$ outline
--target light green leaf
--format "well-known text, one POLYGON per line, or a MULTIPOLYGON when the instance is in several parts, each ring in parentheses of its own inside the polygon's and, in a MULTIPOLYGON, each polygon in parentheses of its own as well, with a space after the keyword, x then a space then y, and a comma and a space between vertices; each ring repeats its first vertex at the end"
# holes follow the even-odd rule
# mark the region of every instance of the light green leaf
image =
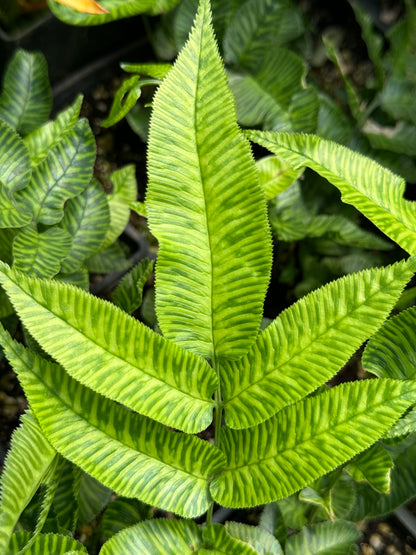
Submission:
POLYGON ((21 203, 17 202, 13 194, 8 191, 8 190, 0 180, 0 229, 21 227, 26 225, 32 220, 32 210, 21 203))
POLYGON ((142 303, 143 289, 150 275, 153 271, 154 261, 147 259, 143 259, 127 274, 123 278, 115 290, 113 296, 113 302, 123 310, 128 313, 131 314, 140 307, 142 303))
POLYGON ((416 409, 414 406, 410 411, 397 421, 395 425, 385 434, 384 438, 394 438, 404 436, 416 431, 416 409))
POLYGON ((81 266, 84 261, 96 253, 102 245, 107 232, 110 220, 110 215, 106 195, 102 187, 94 178, 84 191, 79 195, 72 199, 68 200, 65 206, 64 216, 59 226, 68 233, 72 238, 72 243, 70 252, 64 259, 61 265, 61 271, 68 274, 76 272, 81 266))
POLYGON ((155 95, 150 128, 148 158, 149 180, 146 201, 149 227, 159 242, 159 253, 156 267, 157 309, 159 324, 165 336, 206 357, 224 357, 239 358, 254 340, 260 324, 263 302, 269 278, 271 259, 271 244, 267 223, 266 210, 248 143, 244 140, 236 123, 233 101, 213 34, 208 0, 202 0, 189 41, 155 95))
POLYGON ((154 519, 137 524, 122 531, 117 534, 104 544, 99 555, 120 555, 120 553, 142 553, 148 555, 187 555, 192 555, 201 545, 201 531, 195 522, 187 520, 178 520, 154 519))
POLYGON ((348 360, 367 338, 378 329, 390 312, 404 287, 414 273, 414 260, 409 263, 402 261, 389 267, 366 270, 360 273, 349 275, 332 282, 303 298, 284 311, 261 333, 248 353, 238 361, 224 361, 220 366, 221 386, 225 409, 226 423, 233 428, 242 428, 252 426, 270 417, 285 406, 302 398, 330 379, 348 360))
POLYGON ((301 12, 297 6, 286 0, 248 0, 242 4, 235 14, 227 28, 224 38, 224 56, 227 63, 238 64, 250 69, 254 67, 268 50, 273 50, 302 34, 304 30, 304 26, 301 12))
POLYGON ((101 250, 85 262, 87 268, 91 272, 99 274, 105 274, 114 271, 123 271, 129 269, 133 263, 125 257, 127 253, 120 242, 116 242, 101 250))
POLYGON ((363 355, 362 363, 364 368, 368 371, 380 377, 389 377, 402 380, 415 379, 416 375, 416 355, 414 333, 416 322, 416 308, 413 307, 388 320, 367 345, 363 355))
POLYGON ((125 79, 115 93, 112 106, 111 106, 109 114, 100 124, 105 128, 110 127, 125 117, 127 114, 134 106, 141 95, 141 88, 143 84, 148 84, 148 83, 141 81, 139 75, 134 75, 126 79, 125 79))
POLYGON ((25 135, 43 124, 47 119, 52 106, 52 94, 49 82, 46 58, 39 52, 30 53, 20 48, 11 59, 5 73, 2 93, 0 97, 0 118, 6 122, 20 134, 25 135))
POLYGON ((133 210, 139 215, 143 217, 147 217, 147 212, 145 203, 140 201, 129 202, 129 207, 133 210))
POLYGON ((7 454, 1 479, 0 488, 1 493, 0 514, 0 553, 6 553, 11 536, 21 514, 36 492, 45 475, 56 457, 56 452, 45 438, 37 422, 30 411, 21 416, 21 424, 12 435, 11 446, 7 454))
POLYGON ((205 527, 202 531, 202 537, 204 542, 203 547, 200 551, 201 555, 212 553, 216 555, 224 554, 225 555, 256 555, 259 553, 246 542, 234 537, 233 535, 228 534, 226 528, 220 524, 213 524, 205 527))
POLYGON ((343 201, 354 206, 359 210, 386 234, 410 254, 416 254, 416 203, 404 199, 405 184, 404 180, 370 159, 339 145, 313 135, 289 134, 253 131, 247 131, 247 136, 255 142, 267 148, 284 159, 295 168, 309 167, 327 179, 341 191, 343 201))
POLYGON ((14 130, 6 123, 0 120, 0 179, 9 192, 11 193, 24 188, 28 185, 31 174, 30 160, 29 153, 24 142, 14 130))
POLYGON ((270 200, 280 193, 287 189, 303 172, 303 170, 295 170, 282 160, 275 156, 265 156, 257 161, 256 163, 260 184, 263 190, 266 200, 270 200))
POLYGON ((391 457, 381 444, 377 443, 356 457, 346 468, 347 472, 357 481, 366 481, 375 489, 383 493, 389 493, 390 489, 390 473, 394 463, 391 457))
POLYGON ((54 357, 73 377, 94 390, 166 425, 192 432, 202 431, 211 421, 213 402, 211 398, 216 386, 216 374, 205 360, 183 349, 160 336, 110 303, 97 298, 79 289, 66 284, 27 277, 2 265, 0 279, 23 323, 45 351, 54 357))
MULTIPOLYGON (((24 555, 44 555, 48 554, 59 555, 71 555, 74 553, 81 553, 87 555, 87 551, 84 545, 70 536, 66 536, 55 534, 42 534, 37 536, 30 548, 24 551, 24 555)), ((24 547, 30 538, 30 534, 27 532, 18 532, 13 535, 9 550, 5 555, 17 555, 24 547)))
POLYGON ((110 224, 104 241, 103 248, 107 247, 113 243, 121 234, 124 230, 129 220, 130 214, 130 203, 135 201, 137 197, 137 185, 134 165, 128 165, 113 172, 111 176, 111 181, 113 185, 113 189, 111 193, 107 195, 107 199, 110 211, 110 224))
POLYGON ((260 527, 256 527, 243 524, 236 522, 226 522, 225 527, 228 534, 248 544, 254 548, 259 555, 283 555, 283 551, 277 539, 273 535, 273 534, 260 527))
POLYGON ((66 133, 73 129, 75 125, 78 121, 83 99, 82 95, 78 95, 72 105, 59 113, 54 121, 50 121, 41 127, 35 130, 26 137, 24 141, 29 152, 32 163, 35 166, 40 164, 48 155, 49 150, 55 145, 59 143, 66 133))
POLYGON ((82 118, 71 128, 63 132, 48 149, 47 156, 33 168, 31 181, 27 187, 16 195, 18 200, 22 200, 31 207, 34 213, 35 221, 48 225, 56 224, 63 218, 63 210, 65 201, 78 195, 83 191, 91 180, 95 155, 95 141, 87 120, 82 118))
POLYGON ((47 0, 50 9, 56 17, 71 25, 100 25, 104 23, 145 13, 156 15, 174 8, 179 2, 179 0, 100 0, 100 5, 108 11, 108 14, 98 15, 89 15, 58 3, 53 0, 47 0))
POLYGON ((103 535, 107 540, 123 529, 136 524, 144 520, 150 519, 152 511, 151 507, 143 503, 136 499, 131 499, 124 497, 118 497, 113 501, 111 502, 105 511, 102 518, 102 527, 103 535))
POLYGON ((13 252, 14 262, 13 267, 17 270, 40 277, 51 278, 59 272, 61 267, 61 262, 71 250, 71 237, 65 230, 54 227, 48 229, 42 233, 38 233, 35 229, 30 226, 26 226, 18 232, 13 243, 13 252))
POLYGON ((165 63, 127 63, 125 62, 120 64, 121 68, 126 72, 149 76, 156 79, 163 79, 171 68, 173 64, 165 63))
POLYGON ((18 375, 33 410, 46 436, 59 452, 102 483, 121 495, 138 498, 145 502, 189 518, 199 516, 207 510, 211 502, 207 480, 226 464, 222 453, 211 444, 194 436, 172 431, 165 427, 93 392, 73 379, 59 366, 24 348, 21 344, 11 341, 7 335, 2 334, 2 342, 7 356, 18 375))
POLYGON ((228 460, 227 469, 212 481, 210 489, 215 501, 228 507, 248 507, 270 502, 289 495, 305 486, 313 480, 327 473, 374 443, 416 399, 416 383, 381 379, 377 380, 364 380, 340 385, 322 394, 308 398, 285 408, 272 418, 253 428, 242 430, 223 429, 222 449, 228 460))
POLYGON ((319 555, 349 555, 358 554, 358 548, 357 543, 362 535, 356 525, 346 521, 338 520, 334 522, 321 522, 308 527, 304 527, 299 533, 288 537, 285 547, 285 554, 288 555, 319 555))

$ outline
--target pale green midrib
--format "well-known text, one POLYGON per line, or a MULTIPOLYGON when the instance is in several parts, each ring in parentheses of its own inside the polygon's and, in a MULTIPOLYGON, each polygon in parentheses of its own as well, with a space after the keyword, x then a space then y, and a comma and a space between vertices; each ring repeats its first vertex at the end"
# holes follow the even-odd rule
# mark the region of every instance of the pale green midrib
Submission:
MULTIPOLYGON (((416 229, 409 227, 411 222, 406 222, 397 214, 387 207, 380 205, 378 201, 373 198, 373 196, 358 189, 346 181, 344 177, 339 177, 332 169, 328 169, 325 165, 320 162, 316 162, 312 157, 297 150, 292 147, 283 146, 279 145, 279 147, 288 150, 289 152, 293 152, 299 156, 304 158, 309 161, 314 162, 308 166, 313 168, 314 164, 338 178, 348 187, 350 187, 365 199, 368 199, 372 202, 386 214, 393 218, 404 226, 406 230, 414 234, 416 229)), ((411 207, 410 201, 408 201, 402 197, 400 200, 402 205, 405 206, 411 207)), ((379 169, 389 171, 376 162, 379 169)), ((360 153, 354 152, 354 154, 360 155, 360 153)))
MULTIPOLYGON (((185 395, 187 397, 201 401, 211 406, 213 402, 202 397, 185 391, 177 386, 164 381, 156 376, 141 368, 132 364, 111 351, 106 349, 92 338, 83 334, 71 324, 70 324, 60 316, 56 314, 46 306, 37 300, 30 294, 25 291, 14 281, 10 280, 20 289, 24 294, 29 296, 33 301, 73 330, 79 335, 94 344, 108 354, 134 369, 140 370, 144 374, 150 378, 170 387, 185 395)), ((125 313, 114 305, 114 308, 123 314, 125 313)), ((126 313, 127 316, 134 322, 136 321, 126 313)), ((151 328, 147 328, 146 331, 152 332, 151 328)))
MULTIPOLYGON (((197 108, 198 89, 200 85, 199 72, 201 65, 201 55, 203 39, 204 25, 200 31, 198 56, 196 76, 198 77, 195 81, 195 99, 193 109, 193 118, 195 134, 195 144, 198 163, 198 171, 203 192, 204 205, 205 209, 204 211, 205 223, 207 231, 207 238, 209 250, 210 262, 210 298, 209 300, 210 306, 209 310, 210 314, 210 328, 208 331, 210 338, 212 352, 210 356, 215 358, 216 351, 215 347, 214 328, 213 320, 214 320, 213 304, 214 286, 214 274, 213 270, 214 266, 210 224, 208 217, 208 210, 205 189, 205 181, 203 177, 200 159, 200 148, 198 138, 198 129, 196 124, 197 120, 196 114, 197 108)), ((217 372, 217 377, 219 378, 218 370, 217 372)))
MULTIPOLYGON (((320 439, 328 434, 328 430, 330 431, 335 433, 338 428, 344 426, 347 422, 367 414, 367 410, 364 409, 360 412, 356 412, 353 416, 349 415, 346 419, 338 423, 334 427, 331 422, 328 423, 328 427, 323 430, 319 433, 308 438, 298 443, 293 447, 284 450, 277 453, 252 462, 249 462, 243 465, 235 466, 231 466, 223 470, 224 474, 226 472, 248 468, 252 466, 258 466, 270 460, 278 458, 286 453, 294 452, 300 447, 313 441, 319 440, 320 439)), ((371 405, 371 411, 375 410, 381 406, 385 407, 388 401, 394 401, 403 394, 402 392, 387 400, 383 398, 379 403, 371 405)), ((360 449, 352 454, 347 460, 351 459, 356 454, 364 450, 360 447, 360 449)), ((375 438, 370 445, 374 444, 378 440, 375 438)))
MULTIPOLYGON (((26 106, 27 104, 28 99, 30 96, 30 92, 29 87, 26 87, 23 101, 22 106, 26 106)), ((27 80, 31 85, 32 83, 33 65, 30 60, 29 69, 29 75, 27 75, 27 80)), ((17 123, 17 128, 19 128, 23 120, 24 112, 22 109, 21 113, 18 118, 17 123)))
MULTIPOLYGON (((366 297, 366 300, 358 305, 353 311, 347 313, 337 320, 335 320, 332 326, 325 329, 325 331, 319 335, 312 338, 301 350, 297 351, 290 357, 277 366, 266 372, 259 378, 251 382, 247 385, 238 390, 236 394, 226 400, 225 407, 226 407, 228 403, 237 397, 243 392, 261 382, 280 368, 289 364, 295 358, 299 356, 313 344, 317 342, 335 327, 348 318, 353 314, 364 306, 368 304, 368 301, 385 290, 387 288, 389 288, 390 284, 396 280, 391 278, 390 282, 383 287, 375 291, 373 295, 366 297)), ((285 312, 291 309, 288 307, 285 312)), ((244 358, 248 357, 247 354, 244 358)))
MULTIPOLYGON (((62 186, 62 179, 66 176, 74 161, 78 156, 81 151, 82 154, 82 146, 87 143, 88 145, 88 141, 83 142, 83 136, 77 135, 78 143, 72 157, 70 159, 65 169, 56 181, 53 176, 53 180, 51 184, 47 189, 42 191, 42 197, 38 205, 38 210, 36 214, 33 215, 35 219, 39 218, 43 210, 45 204, 51 192, 53 192, 56 187, 58 187, 58 191, 62 186)), ((44 160, 48 158, 45 156, 44 160)), ((44 183, 43 179, 40 180, 44 183)), ((33 182, 34 185, 37 182, 33 182)), ((40 175, 43 177, 43 174, 40 175)))
POLYGON ((29 370, 29 372, 33 374, 43 383, 45 388, 51 392, 53 397, 57 398, 69 411, 74 413, 78 417, 85 421, 87 425, 92 427, 100 433, 109 437, 114 441, 131 450, 136 451, 148 458, 156 461, 160 464, 170 467, 173 469, 195 478, 207 481, 207 477, 202 475, 195 474, 187 471, 170 463, 166 463, 159 459, 145 452, 135 448, 107 433, 107 430, 103 430, 98 427, 98 424, 95 424, 88 420, 86 416, 78 411, 60 396, 56 392, 49 384, 44 381, 43 376, 34 373, 31 368, 28 366, 14 347, 10 347, 18 358, 23 361, 29 370))

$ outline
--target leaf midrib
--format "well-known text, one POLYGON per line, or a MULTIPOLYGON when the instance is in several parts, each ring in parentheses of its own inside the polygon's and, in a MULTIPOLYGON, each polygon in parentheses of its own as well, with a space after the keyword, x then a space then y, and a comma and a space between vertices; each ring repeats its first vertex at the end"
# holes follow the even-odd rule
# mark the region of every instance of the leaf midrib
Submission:
MULTIPOLYGON (((331 327, 326 328, 324 332, 317 336, 314 336, 301 350, 297 351, 290 357, 289 357, 280 364, 269 371, 264 373, 260 378, 255 380, 246 386, 240 389, 238 393, 227 399, 225 405, 225 409, 230 401, 238 397, 242 393, 261 382, 268 379, 270 375, 287 365, 290 364, 293 359, 302 355, 305 351, 309 349, 311 345, 319 341, 332 330, 340 324, 344 320, 348 318, 357 311, 359 310, 377 295, 384 291, 396 279, 391 279, 388 284, 374 292, 373 295, 366 297, 366 300, 360 304, 352 311, 344 314, 342 317, 335 321, 331 327)), ((256 348, 256 344, 252 349, 256 348)), ((244 358, 248 359, 248 355, 244 358)), ((261 353, 260 349, 257 350, 261 353)))

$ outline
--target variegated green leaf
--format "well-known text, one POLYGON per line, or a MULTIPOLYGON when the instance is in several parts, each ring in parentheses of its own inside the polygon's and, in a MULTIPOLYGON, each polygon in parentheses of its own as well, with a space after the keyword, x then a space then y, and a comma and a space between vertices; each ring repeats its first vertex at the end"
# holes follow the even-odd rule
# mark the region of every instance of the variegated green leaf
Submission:
POLYGON ((89 523, 99 515, 111 500, 112 492, 110 488, 105 486, 96 479, 85 472, 80 471, 76 478, 74 485, 75 495, 77 501, 79 522, 82 524, 89 523))
POLYGON ((102 518, 102 527, 103 535, 107 540, 123 529, 136 524, 142 521, 147 520, 151 517, 152 508, 136 499, 131 499, 124 497, 118 497, 111 502, 105 511, 102 518))
POLYGON ((248 353, 238 361, 224 361, 220 366, 221 388, 225 407, 226 423, 233 428, 242 428, 252 426, 270 417, 285 406, 302 398, 330 379, 348 360, 367 338, 379 328, 393 307, 404 287, 414 273, 416 261, 412 258, 409 262, 403 261, 384 268, 372 269, 343 277, 311 293, 284 311, 261 333, 248 353))
POLYGON ((367 345, 363 355, 363 367, 368 371, 380 377, 388 377, 405 380, 410 379, 415 379, 416 375, 416 361, 415 338, 416 314, 416 308, 413 307, 388 320, 367 345))
POLYGON ((89 15, 58 3, 53 0, 47 0, 50 10, 61 20, 71 25, 100 25, 104 23, 145 13, 152 14, 158 14, 169 10, 175 7, 179 2, 179 0, 100 0, 100 5, 109 12, 101 15, 89 15))
POLYGON ((21 417, 21 426, 13 433, 10 449, 6 457, 0 485, 1 498, 0 507, 0 553, 7 553, 8 545, 14 529, 21 514, 36 492, 45 475, 56 457, 56 452, 44 436, 37 422, 30 411, 21 417))
POLYGON ((5 185, 0 180, 0 229, 21 227, 26 225, 32 220, 32 210, 24 205, 26 204, 16 201, 14 194, 9 192, 5 185))
POLYGON ((226 528, 220 524, 213 524, 205 527, 202 531, 203 547, 200 551, 201 555, 212 553, 216 555, 224 554, 225 555, 258 555, 258 552, 246 542, 239 539, 232 535, 228 534, 226 528))
POLYGON ((149 227, 160 243, 156 269, 157 309, 159 324, 165 336, 208 358, 221 357, 239 358, 254 340, 260 324, 263 302, 269 278, 271 259, 271 244, 267 225, 266 210, 248 143, 244 140, 236 123, 234 105, 213 34, 208 0, 202 0, 189 41, 155 95, 150 128, 148 159, 149 181, 146 200, 149 227))
POLYGON ((74 198, 67 201, 64 212, 64 216, 59 226, 68 233, 72 238, 72 242, 71 249, 64 259, 61 264, 61 271, 68 274, 76 272, 85 260, 89 258, 97 252, 101 246, 103 242, 107 232, 110 220, 109 209, 105 192, 102 187, 96 180, 92 180, 85 190, 79 195, 74 198))
POLYGON ((28 185, 31 174, 31 164, 29 154, 24 142, 10 125, 0 120, 0 179, 9 192, 11 193, 24 188, 28 185))
POLYGON ((65 201, 78 195, 83 191, 91 180, 95 155, 95 142, 87 120, 82 118, 72 127, 63 131, 48 149, 47 153, 38 164, 33 167, 32 175, 29 185, 23 190, 17 193, 16 198, 24 202, 32 208, 36 222, 48 225, 56 224, 63 219, 63 210, 65 201))
POLYGON ((88 270, 85 266, 81 266, 76 272, 69 274, 65 274, 61 273, 56 276, 56 278, 65 283, 69 283, 87 291, 89 290, 90 283, 88 270))
POLYGON ((256 163, 260 184, 263 190, 266 200, 270 200, 280 193, 287 189, 303 172, 303 170, 294 170, 287 164, 276 156, 267 156, 258 160, 256 163))
POLYGON ((82 471, 68 460, 65 460, 64 466, 62 471, 61 476, 53 501, 53 506, 60 529, 74 533, 78 519, 79 508, 75 496, 75 485, 77 481, 76 477, 82 471))
POLYGON ((113 294, 113 302, 123 310, 128 313, 131 314, 141 306, 144 286, 150 275, 153 271, 154 261, 147 259, 143 259, 123 278, 113 294))
POLYGON ((35 130, 26 137, 24 141, 29 152, 31 160, 33 165, 39 165, 47 156, 49 151, 54 145, 58 144, 63 136, 72 129, 73 129, 79 118, 83 98, 79 94, 71 106, 60 112, 54 120, 49 122, 35 130))
POLYGON ((264 555, 283 555, 283 551, 278 541, 273 534, 258 526, 251 526, 235 522, 226 522, 225 528, 229 535, 242 541, 247 543, 255 549, 257 554, 264 555))
POLYGON ((20 134, 25 135, 43 124, 47 119, 52 106, 52 95, 48 77, 47 64, 45 58, 40 52, 30 53, 20 49, 15 53, 8 66, 4 76, 3 89, 0 98, 0 119, 4 120, 20 134))
POLYGON ((13 254, 14 262, 13 267, 27 274, 32 274, 39 277, 50 278, 56 275, 60 271, 61 265, 61 261, 69 254, 71 247, 71 236, 65 230, 54 227, 48 229, 42 233, 38 233, 35 229, 30 226, 26 226, 18 232, 13 243, 13 254))
POLYGON ((178 553, 185 555, 190 555, 201 552, 197 549, 201 546, 201 530, 195 522, 188 520, 180 520, 154 519, 137 524, 122 531, 121 531, 104 544, 99 555, 118 555, 121 553, 146 553, 146 555, 178 555, 178 553))
POLYGON ((123 271, 131 268, 132 262, 127 259, 127 253, 120 242, 116 242, 101 250, 90 258, 85 263, 87 269, 91 272, 99 274, 105 274, 114 271, 123 271))
POLYGON ((351 555, 358 554, 358 548, 357 543, 362 535, 356 525, 346 521, 338 520, 334 522, 321 522, 308 527, 304 527, 298 534, 289 536, 285 545, 285 555, 351 555))
POLYGON ((120 64, 120 66, 125 72, 149 76, 156 79, 163 79, 171 68, 173 64, 165 63, 129 63, 125 62, 120 64))
POLYGON ((416 432, 416 407, 413 407, 412 409, 396 422, 396 424, 385 434, 384 438, 394 438, 406 436, 411 433, 416 432))
POLYGON ((217 502, 228 507, 242 507, 255 506, 285 497, 300 489, 318 477, 324 475, 374 443, 416 399, 416 382, 377 379, 379 380, 364 380, 340 385, 322 394, 314 396, 284 408, 275 416, 255 427, 244 430, 223 429, 221 447, 228 460, 227 468, 210 483, 211 494, 217 502))
POLYGON ((135 174, 135 169, 134 165, 128 165, 112 173, 111 177, 111 181, 113 185, 113 191, 107 196, 110 212, 110 224, 103 244, 103 248, 107 247, 113 243, 121 234, 124 230, 129 220, 130 212, 129 204, 137 199, 137 184, 135 174))
POLYGON ((102 394, 167 425, 190 432, 202 431, 211 422, 213 402, 211 398, 216 386, 216 374, 205 360, 183 349, 160 336, 110 303, 102 300, 66 284, 27 277, 2 265, 0 279, 22 321, 39 344, 62 365, 74 377, 85 385, 102 394))
POLYGON ((304 27, 302 15, 298 7, 286 0, 248 0, 237 10, 226 31, 224 38, 224 55, 226 62, 251 68, 257 64, 267 50, 272 50, 283 45, 303 33, 304 27))
POLYGON ((376 443, 358 456, 347 466, 347 472, 357 481, 366 481, 375 489, 383 493, 388 493, 390 490, 390 476, 391 470, 394 464, 391 457, 381 444, 376 443))
POLYGON ((404 199, 405 184, 404 180, 370 159, 339 145, 312 135, 274 133, 270 132, 248 131, 247 136, 252 140, 268 149, 288 162, 293 168, 309 167, 327 179, 341 191, 343 201, 353 205, 359 210, 386 234, 410 254, 416 254, 416 203, 404 199))
MULTIPOLYGON (((87 555, 87 551, 84 545, 70 536, 66 536, 57 534, 40 534, 35 540, 29 549, 23 551, 25 555, 44 555, 48 554, 59 555, 71 555, 79 553, 87 555)), ((26 532, 18 532, 13 535, 9 551, 4 555, 18 555, 30 538, 30 533, 26 532)))
POLYGON ((209 478, 219 472, 225 463, 222 453, 211 444, 194 436, 172 431, 165 427, 93 392, 73 379, 59 366, 40 357, 17 342, 12 342, 6 334, 2 334, 2 342, 7 356, 18 375, 33 410, 46 436, 59 452, 105 485, 121 495, 138 498, 145 502, 190 518, 200 515, 208 509, 211 501, 208 485, 209 478))

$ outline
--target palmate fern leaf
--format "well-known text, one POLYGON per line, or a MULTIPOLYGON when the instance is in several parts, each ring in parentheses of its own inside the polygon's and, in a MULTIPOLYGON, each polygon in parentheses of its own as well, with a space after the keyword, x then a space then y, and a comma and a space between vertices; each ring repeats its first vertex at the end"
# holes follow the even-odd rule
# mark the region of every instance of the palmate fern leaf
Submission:
POLYGON ((14 528, 23 510, 30 501, 58 454, 46 439, 32 413, 30 411, 22 416, 20 427, 13 433, 11 447, 7 455, 1 479, 0 488, 1 499, 0 504, 0 553, 7 553, 7 548, 14 528))
POLYGON ((45 350, 64 366, 67 371, 80 382, 96 391, 164 424, 192 433, 200 431, 209 425, 212 419, 213 402, 211 398, 217 383, 215 372, 204 359, 185 350, 160 336, 113 305, 66 284, 28 277, 1 264, 0 279, 22 321, 33 336, 45 350))
POLYGON ((227 469, 212 481, 210 488, 213 497, 218 503, 230 507, 248 507, 270 502, 290 495, 348 460, 374 443, 416 399, 416 381, 374 380, 364 380, 340 385, 322 394, 311 397, 285 408, 276 415, 258 426, 243 430, 223 429, 222 448, 228 460, 227 469))
POLYGON ((313 135, 276 133, 268 132, 248 131, 247 136, 253 141, 263 146, 282 158, 295 168, 309 167, 327 179, 341 191, 343 201, 353 205, 409 254, 416 254, 416 203, 407 200, 403 197, 405 190, 405 181, 369 158, 340 145, 313 135))
POLYGON ((2 332, 1 339, 6 355, 17 373, 26 395, 45 435, 58 452, 79 466, 86 472, 121 495, 138 498, 145 502, 189 518, 201 515, 208 509, 211 501, 208 485, 209 478, 219 472, 225 466, 225 459, 221 452, 211 444, 194 436, 172 431, 156 422, 135 413, 95 393, 74 380, 58 365, 44 359, 11 339, 7 332, 2 332))
POLYGON ((282 313, 261 333, 248 353, 238 361, 223 361, 220 366, 221 388, 224 402, 226 421, 231 428, 243 428, 252 426, 270 417, 286 405, 302 398, 330 379, 348 360, 361 344, 379 328, 390 312, 407 282, 412 278, 416 265, 416 260, 412 258, 388 267, 368 270, 336 280, 303 298, 282 313))
POLYGON ((159 251, 156 269, 156 305, 160 328, 165 336, 208 358, 222 357, 237 358, 245 353, 257 335, 262 313, 262 306, 269 278, 271 259, 271 243, 267 225, 266 206, 257 178, 254 161, 247 143, 237 126, 234 103, 214 38, 208 1, 202 0, 188 42, 155 95, 149 135, 148 165, 149 177, 146 205, 150 229, 159 241, 159 251))

